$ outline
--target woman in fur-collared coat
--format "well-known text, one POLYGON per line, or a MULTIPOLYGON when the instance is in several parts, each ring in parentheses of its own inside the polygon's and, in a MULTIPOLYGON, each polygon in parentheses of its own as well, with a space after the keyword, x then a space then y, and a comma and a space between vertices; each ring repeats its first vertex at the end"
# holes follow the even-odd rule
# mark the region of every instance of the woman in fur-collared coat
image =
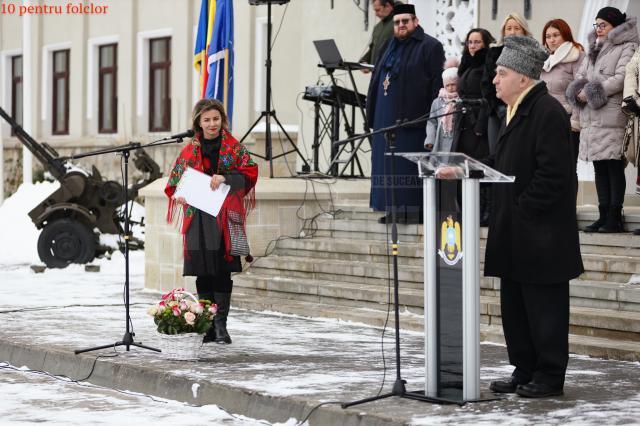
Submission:
POLYGON ((585 232, 622 232, 622 208, 626 184, 624 172, 623 143, 627 118, 621 109, 626 66, 632 57, 640 42, 635 17, 627 18, 625 14, 612 7, 605 7, 598 12, 594 26, 595 30, 590 33, 588 38, 590 46, 588 57, 583 61, 574 81, 567 87, 567 100, 575 107, 580 108, 580 124, 581 128, 579 158, 585 161, 593 161, 596 187, 598 197, 599 219, 585 228, 585 232))

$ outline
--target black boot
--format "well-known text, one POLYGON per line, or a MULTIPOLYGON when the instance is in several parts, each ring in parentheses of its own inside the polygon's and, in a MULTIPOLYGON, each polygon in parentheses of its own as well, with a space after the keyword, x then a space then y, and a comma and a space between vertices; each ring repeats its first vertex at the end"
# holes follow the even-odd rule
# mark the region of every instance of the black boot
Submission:
POLYGON ((623 232, 622 206, 611 206, 608 213, 607 219, 603 226, 601 226, 598 232, 603 233, 618 233, 623 232))
POLYGON ((227 319, 230 308, 231 293, 226 293, 214 292, 214 298, 217 305, 218 309, 213 322, 213 327, 215 330, 215 342, 221 344, 231 344, 232 342, 227 330, 227 319))
MULTIPOLYGON (((211 326, 206 333, 203 338, 203 343, 207 343, 215 341, 215 328, 212 320, 212 322, 211 326)), ((213 303, 213 299, 214 299, 213 293, 198 293, 198 296, 199 300, 208 300, 213 303)))
POLYGON ((599 229, 604 225, 607 220, 608 213, 609 207, 604 205, 598 205, 599 213, 599 217, 596 221, 589 225, 584 228, 584 232, 590 233, 594 232, 598 232, 599 229))

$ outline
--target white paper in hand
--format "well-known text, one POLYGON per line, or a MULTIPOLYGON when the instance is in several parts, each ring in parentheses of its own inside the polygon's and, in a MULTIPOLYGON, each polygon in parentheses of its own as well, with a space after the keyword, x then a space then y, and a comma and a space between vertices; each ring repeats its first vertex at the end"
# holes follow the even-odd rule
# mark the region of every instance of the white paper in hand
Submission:
POLYGON ((217 216, 230 189, 230 186, 224 183, 220 184, 217 190, 212 190, 210 186, 211 176, 192 168, 188 167, 183 174, 175 192, 174 197, 183 197, 188 204, 213 216, 217 216))

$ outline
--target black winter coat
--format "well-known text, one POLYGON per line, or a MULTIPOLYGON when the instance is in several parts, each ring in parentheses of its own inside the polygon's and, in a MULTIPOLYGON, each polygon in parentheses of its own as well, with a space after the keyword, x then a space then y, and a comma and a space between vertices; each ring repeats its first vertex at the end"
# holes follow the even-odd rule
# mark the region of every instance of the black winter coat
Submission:
POLYGON ((500 45, 496 46, 493 46, 488 49, 484 66, 484 70, 481 83, 483 97, 486 99, 489 105, 490 114, 496 115, 496 108, 501 105, 504 106, 504 102, 497 98, 495 87, 493 84, 493 80, 496 75, 496 63, 503 49, 504 45, 500 45))
MULTIPOLYGON (((465 107, 463 112, 463 106, 459 105, 458 110, 462 112, 456 115, 455 120, 454 137, 452 151, 464 153, 478 160, 489 156, 489 147, 487 138, 488 116, 489 109, 485 107, 465 107)), ((481 86, 487 49, 481 49, 473 56, 467 53, 464 54, 458 71, 459 78, 457 88, 458 93, 461 99, 478 99, 482 98, 481 86)))
POLYGON ((493 184, 493 202, 488 234, 485 259, 485 275, 511 279, 519 282, 543 284, 565 282, 578 276, 584 271, 580 251, 576 213, 575 185, 576 179, 570 142, 570 125, 568 116, 560 103, 548 93, 545 82, 539 82, 525 97, 508 126, 503 122, 499 135, 495 154, 486 161, 488 165, 507 175, 515 176, 515 182, 493 184))

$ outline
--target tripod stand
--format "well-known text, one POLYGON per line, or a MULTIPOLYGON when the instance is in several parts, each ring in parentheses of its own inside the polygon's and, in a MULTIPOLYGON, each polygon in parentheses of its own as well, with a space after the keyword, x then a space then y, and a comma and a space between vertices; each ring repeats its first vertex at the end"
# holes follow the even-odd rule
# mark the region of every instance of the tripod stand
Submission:
POLYGON ((119 346, 125 346, 127 351, 133 346, 159 352, 161 350, 134 341, 134 334, 130 328, 131 323, 130 312, 130 293, 129 270, 129 241, 131 238, 129 226, 130 222, 128 203, 129 202, 128 177, 128 168, 130 152, 138 149, 182 142, 182 137, 164 139, 144 145, 137 143, 131 143, 124 145, 75 155, 62 158, 64 160, 70 160, 110 153, 121 153, 124 165, 124 179, 123 183, 124 201, 124 245, 125 267, 125 291, 124 295, 125 313, 125 332, 121 340, 114 343, 76 350, 73 352, 76 354, 119 346))
POLYGON ((271 95, 272 91, 271 86, 271 72, 272 30, 271 21, 272 15, 271 11, 272 3, 281 4, 288 2, 288 0, 266 0, 262 1, 253 1, 249 3, 253 5, 267 4, 267 57, 265 65, 266 67, 266 99, 265 108, 257 119, 240 140, 241 144, 262 119, 265 118, 265 156, 254 153, 250 153, 259 158, 269 161, 269 177, 273 178, 273 159, 279 158, 294 152, 298 154, 304 163, 303 168, 304 171, 310 171, 310 166, 297 147, 278 119, 275 110, 271 108, 271 95), (273 119, 293 148, 290 150, 274 156, 273 149, 271 127, 271 119, 273 119))

